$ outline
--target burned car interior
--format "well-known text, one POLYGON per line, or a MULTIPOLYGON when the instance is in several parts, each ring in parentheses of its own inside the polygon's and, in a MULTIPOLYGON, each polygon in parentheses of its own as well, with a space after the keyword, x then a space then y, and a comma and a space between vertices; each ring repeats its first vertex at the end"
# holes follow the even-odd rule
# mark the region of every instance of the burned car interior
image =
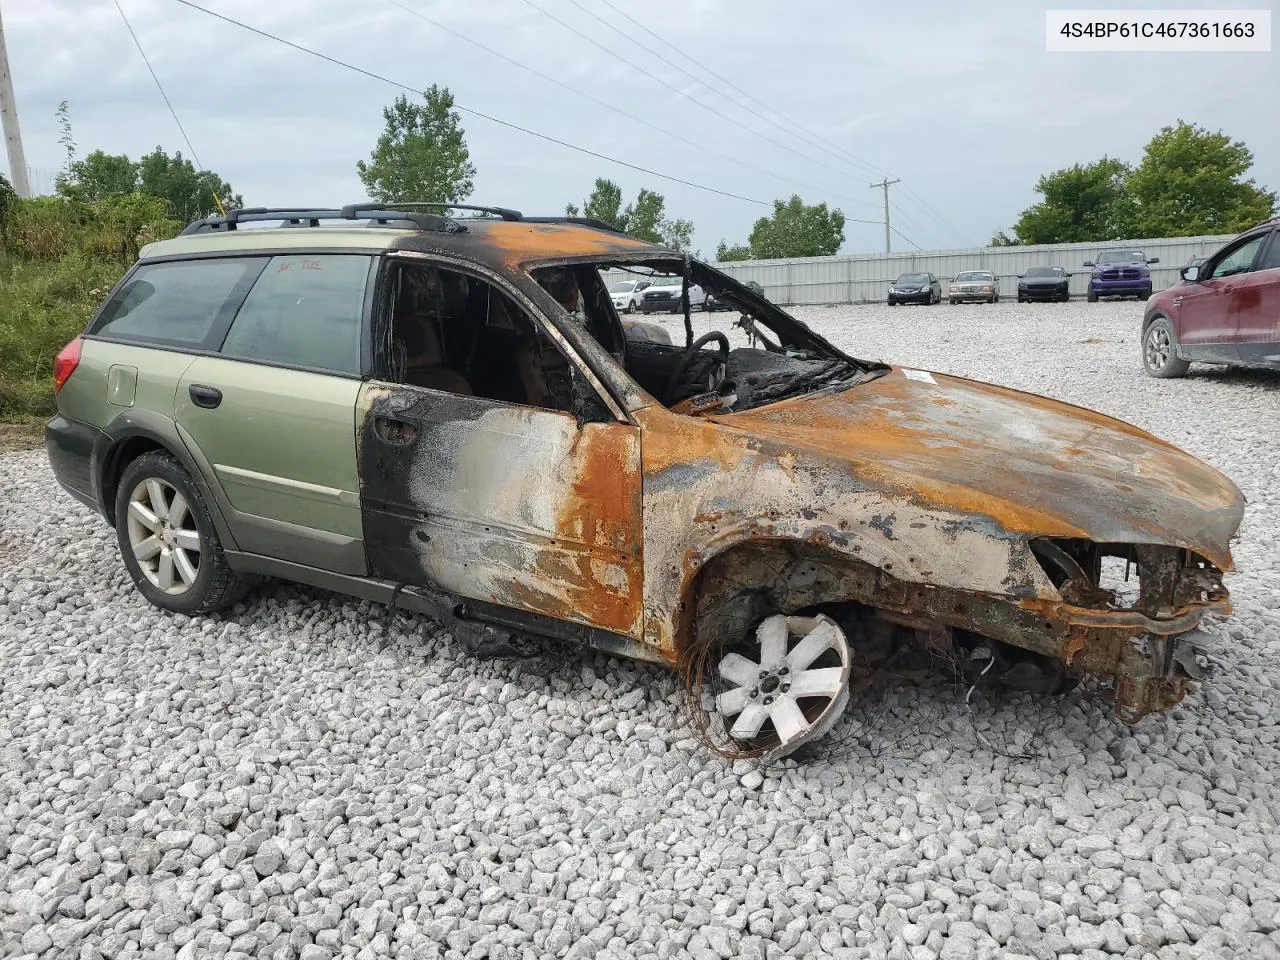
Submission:
MULTIPOLYGON (((530 275, 642 388, 671 411, 689 414, 732 413, 831 386, 845 385, 884 372, 885 367, 848 358, 745 287, 730 286, 725 277, 692 261, 660 259, 622 262, 592 262, 534 268, 530 275), (611 269, 642 277, 681 276, 686 284, 695 283, 738 309, 713 322, 698 314, 698 325, 712 328, 699 334, 685 296, 685 314, 663 323, 623 319, 614 306, 603 272, 611 269)), ((558 343, 510 296, 485 278, 430 263, 405 262, 392 265, 375 352, 375 370, 393 382, 572 413, 589 420, 608 419, 607 410, 580 379, 558 343)))

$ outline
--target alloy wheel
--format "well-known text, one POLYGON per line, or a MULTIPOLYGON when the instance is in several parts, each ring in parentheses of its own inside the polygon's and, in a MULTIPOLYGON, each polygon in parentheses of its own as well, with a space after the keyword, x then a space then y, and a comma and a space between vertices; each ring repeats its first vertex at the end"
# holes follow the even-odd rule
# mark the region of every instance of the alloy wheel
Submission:
POLYGON ((1161 370, 1168 364, 1173 352, 1172 343, 1167 331, 1163 326, 1151 326, 1147 335, 1145 345, 1145 359, 1149 368, 1155 370, 1161 370))
POLYGON ((746 749, 761 751, 767 759, 778 758, 828 731, 841 715, 847 700, 852 651, 844 632, 831 618, 820 614, 812 617, 777 614, 762 621, 743 649, 725 654, 717 668, 727 687, 716 697, 716 707, 730 737, 746 749))
POLYGON ((178 489, 166 481, 155 477, 149 477, 138 483, 130 494, 127 513, 128 540, 139 567, 151 585, 171 595, 180 595, 191 589, 199 574, 202 549, 201 539, 194 516, 186 499, 178 489))

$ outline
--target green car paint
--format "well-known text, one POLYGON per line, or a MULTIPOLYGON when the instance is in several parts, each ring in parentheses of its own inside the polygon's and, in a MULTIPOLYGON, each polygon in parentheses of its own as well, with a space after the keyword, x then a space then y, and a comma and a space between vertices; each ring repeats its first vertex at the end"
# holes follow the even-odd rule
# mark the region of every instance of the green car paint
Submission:
POLYGON ((362 527, 355 445, 355 407, 361 384, 358 379, 211 356, 199 356, 187 367, 176 392, 175 418, 188 445, 200 449, 212 467, 210 482, 221 489, 232 512, 230 520, 242 549, 350 573, 364 572, 362 527), (192 385, 214 386, 223 395, 216 409, 204 409, 192 401, 192 385))

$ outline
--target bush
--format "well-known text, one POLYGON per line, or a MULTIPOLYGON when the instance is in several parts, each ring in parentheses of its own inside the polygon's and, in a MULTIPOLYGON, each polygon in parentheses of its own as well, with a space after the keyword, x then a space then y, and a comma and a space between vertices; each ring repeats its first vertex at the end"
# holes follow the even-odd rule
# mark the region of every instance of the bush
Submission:
POLYGON ((4 209, 2 244, 0 251, 0 420, 49 415, 53 410, 52 367, 55 354, 80 331, 145 243, 175 235, 180 225, 166 217, 164 200, 138 195, 119 195, 89 204, 63 198, 10 199, 4 209))

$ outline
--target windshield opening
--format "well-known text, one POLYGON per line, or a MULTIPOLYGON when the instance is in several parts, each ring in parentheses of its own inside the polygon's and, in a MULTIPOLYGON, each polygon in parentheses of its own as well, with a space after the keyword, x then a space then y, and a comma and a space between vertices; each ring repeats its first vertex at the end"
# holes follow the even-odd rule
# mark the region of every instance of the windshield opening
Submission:
POLYGON ((758 291, 700 262, 666 258, 641 261, 598 261, 537 269, 531 275, 564 307, 571 321, 601 344, 636 384, 673 412, 706 416, 738 412, 824 388, 849 384, 878 375, 888 368, 845 355, 768 300, 758 291), (609 292, 625 285, 644 283, 634 311, 621 314, 609 292), (564 290, 566 273, 576 277, 577 297, 564 290), (686 290, 689 314, 685 314, 686 290))
POLYGON ((961 282, 988 281, 992 279, 992 273, 985 271, 970 271, 958 273, 955 279, 957 282, 961 282))
POLYGON ((1060 277, 1064 275, 1063 269, 1055 267, 1032 267, 1025 272, 1024 276, 1029 277, 1060 277))
POLYGON ((1146 259, 1142 251, 1108 251, 1099 255, 1096 262, 1100 264, 1133 263, 1145 263, 1146 259))
POLYGON ((914 283, 923 283, 928 282, 929 278, 927 274, 919 273, 910 273, 900 276, 896 282, 901 284, 914 283))

